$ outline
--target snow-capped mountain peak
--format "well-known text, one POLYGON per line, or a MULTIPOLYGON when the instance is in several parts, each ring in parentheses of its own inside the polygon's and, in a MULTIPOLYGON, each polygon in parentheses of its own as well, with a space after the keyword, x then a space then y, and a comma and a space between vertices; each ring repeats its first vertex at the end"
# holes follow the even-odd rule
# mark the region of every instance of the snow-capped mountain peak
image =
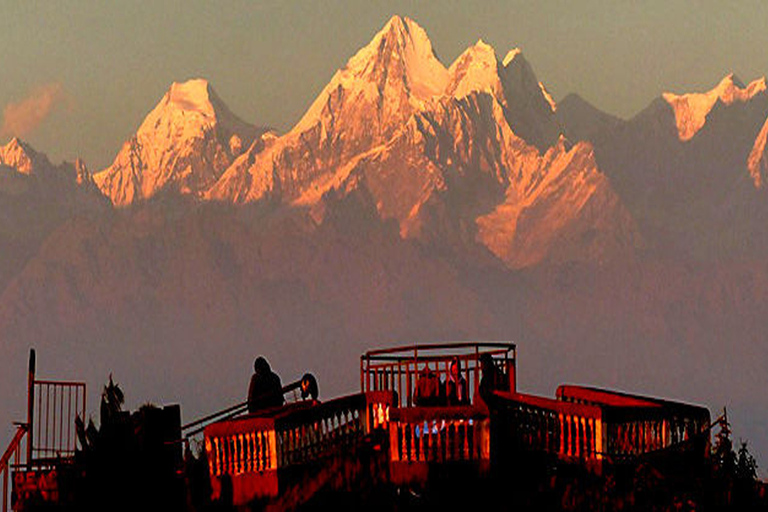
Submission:
POLYGON ((96 183, 115 205, 125 205, 152 197, 162 190, 172 188, 182 193, 197 195, 209 188, 241 152, 250 146, 253 140, 265 130, 246 123, 233 114, 205 79, 195 79, 180 83, 173 83, 156 107, 149 113, 132 138, 126 142, 111 166, 94 176, 96 183))
POLYGON ((211 101, 213 94, 212 90, 208 81, 204 79, 199 78, 180 83, 174 82, 171 86, 167 94, 167 100, 179 108, 186 110, 201 112, 206 115, 215 115, 211 101))
POLYGON ((32 174, 40 171, 42 167, 48 167, 51 165, 46 156, 37 152, 30 146, 15 136, 4 146, 0 147, 0 164, 10 167, 23 174, 32 174))
POLYGON ((369 44, 358 51, 333 77, 293 130, 295 132, 304 132, 318 123, 339 96, 350 99, 376 108, 383 113, 384 123, 392 116, 399 123, 408 117, 412 111, 422 108, 426 101, 443 94, 449 78, 447 69, 437 58, 427 35, 423 28, 408 18, 394 16, 374 37, 369 44))
POLYGON ((760 93, 766 91, 766 83, 765 78, 757 79, 746 86, 732 73, 727 75, 710 91, 703 93, 688 93, 680 95, 667 92, 662 94, 663 99, 672 107, 674 114, 680 140, 684 141, 689 140, 704 126, 707 116, 718 101, 726 105, 730 105, 736 102, 747 102, 760 93))
POLYGON ((457 98, 462 98, 473 92, 488 92, 504 103, 503 89, 499 75, 499 63, 494 49, 481 39, 477 43, 466 50, 456 59, 449 69, 450 80, 446 89, 446 93, 457 98))
POLYGON ((369 73, 373 75, 372 78, 377 78, 382 66, 399 68, 393 60, 402 60, 403 77, 413 95, 423 101, 443 92, 447 79, 447 73, 444 66, 437 58, 425 30, 412 20, 406 17, 394 16, 389 21, 367 46, 360 50, 348 63, 347 69, 358 76, 363 76, 369 73))
MULTIPOLYGON (((170 138, 195 138, 202 131, 209 129, 216 125, 230 136, 244 132, 248 134, 247 139, 255 138, 256 129, 236 117, 218 96, 207 80, 198 78, 181 83, 174 82, 156 107, 148 115, 137 131, 137 136, 149 136, 155 138, 160 135, 170 138)), ((222 142, 229 143, 228 138, 222 142)))

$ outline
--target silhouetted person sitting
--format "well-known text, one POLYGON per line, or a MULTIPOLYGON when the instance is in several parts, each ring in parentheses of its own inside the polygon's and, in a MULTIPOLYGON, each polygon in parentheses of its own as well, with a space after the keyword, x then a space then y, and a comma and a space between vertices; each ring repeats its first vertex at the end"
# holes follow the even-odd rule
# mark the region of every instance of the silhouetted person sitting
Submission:
POLYGON ((272 371, 269 364, 264 357, 259 356, 254 363, 254 373, 250 382, 248 396, 248 411, 251 413, 262 409, 284 405, 284 399, 282 391, 282 385, 280 377, 272 371))
POLYGON ((455 356, 451 362, 448 377, 444 385, 444 392, 446 405, 465 405, 469 403, 466 380, 461 374, 461 364, 459 358, 455 356))
POLYGON ((414 392, 413 401, 416 406, 432 406, 439 405, 440 397, 440 382, 427 363, 421 371, 418 378, 414 392))
POLYGON ((509 382, 501 370, 495 364, 491 355, 487 353, 481 355, 480 360, 482 373, 482 377, 479 386, 479 393, 481 398, 487 403, 491 397, 493 392, 497 390, 502 391, 509 390, 509 382))

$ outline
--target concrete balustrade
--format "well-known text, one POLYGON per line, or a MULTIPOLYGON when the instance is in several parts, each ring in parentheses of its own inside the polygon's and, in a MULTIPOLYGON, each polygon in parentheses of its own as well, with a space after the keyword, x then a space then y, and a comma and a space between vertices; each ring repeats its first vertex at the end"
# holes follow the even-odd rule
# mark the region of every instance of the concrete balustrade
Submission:
POLYGON ((389 408, 396 398, 392 392, 371 392, 344 397, 324 403, 299 403, 265 412, 264 416, 256 414, 212 424, 205 428, 205 447, 215 497, 219 494, 224 480, 231 481, 235 502, 246 503, 257 497, 277 496, 281 485, 281 471, 290 467, 310 463, 341 448, 359 443, 374 431, 386 431, 389 419, 389 408))

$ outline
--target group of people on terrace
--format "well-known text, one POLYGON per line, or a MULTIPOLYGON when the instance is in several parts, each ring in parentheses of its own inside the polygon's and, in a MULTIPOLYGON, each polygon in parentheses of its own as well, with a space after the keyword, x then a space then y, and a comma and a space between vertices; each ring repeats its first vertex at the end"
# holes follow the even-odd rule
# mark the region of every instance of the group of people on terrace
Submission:
MULTIPOLYGON (((432 369, 428 363, 424 365, 419 374, 413 394, 413 403, 417 406, 457 406, 470 404, 470 398, 466 379, 462 374, 461 360, 455 356, 451 361, 446 379, 442 381, 432 369)), ((509 383, 503 373, 494 362, 490 354, 481 354, 480 361, 482 376, 479 386, 479 394, 486 402, 494 390, 509 390, 509 383)))

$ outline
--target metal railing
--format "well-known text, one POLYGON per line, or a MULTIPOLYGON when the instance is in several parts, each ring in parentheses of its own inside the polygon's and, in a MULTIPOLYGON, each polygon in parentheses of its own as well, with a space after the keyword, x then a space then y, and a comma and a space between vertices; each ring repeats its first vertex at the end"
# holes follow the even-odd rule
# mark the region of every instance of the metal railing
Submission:
POLYGON ((0 478, 2 481, 2 512, 7 512, 9 505, 9 481, 10 471, 12 467, 16 467, 21 464, 23 452, 22 446, 24 438, 27 433, 27 429, 26 425, 19 425, 12 440, 0 459, 0 478))
POLYGON ((493 428, 500 428, 507 447, 514 450, 550 453, 565 461, 578 461, 595 462, 599 465, 603 460, 620 461, 680 446, 706 430, 709 424, 709 413, 705 408, 631 395, 625 395, 603 391, 586 393, 583 389, 561 387, 556 400, 515 393, 496 392, 493 407, 498 414, 498 424, 493 428))
POLYGON ((77 444, 77 435, 75 424, 75 417, 85 418, 86 396, 86 384, 81 382, 52 381, 48 380, 34 380, 35 412, 30 446, 31 462, 41 464, 45 462, 74 456, 77 444))
POLYGON ((478 390, 481 377, 481 368, 480 359, 483 354, 489 354, 497 368, 509 382, 509 389, 515 390, 516 384, 515 368, 516 362, 516 349, 514 344, 505 342, 462 342, 458 343, 423 344, 397 347, 368 351, 360 357, 361 392, 388 390, 395 391, 399 399, 398 407, 410 407, 414 405, 414 394, 421 372, 427 369, 433 373, 438 381, 445 381, 448 376, 451 362, 457 358, 461 364, 461 375, 466 381, 470 399, 478 390))
MULTIPOLYGON (((249 406, 248 401, 244 401, 237 404, 195 420, 182 426, 181 429, 186 440, 204 431, 207 425, 220 421, 232 419, 247 413, 249 406)), ((308 398, 317 399, 317 382, 312 374, 307 373, 300 379, 282 387, 282 394, 287 403, 294 403, 298 402, 300 398, 304 400, 308 398)), ((269 396, 269 393, 256 398, 265 398, 269 396)))
POLYGON ((86 406, 86 384, 81 382, 42 380, 36 379, 36 355, 33 348, 30 352, 27 385, 27 422, 18 425, 15 435, 0 460, 0 478, 2 482, 2 511, 7 512, 10 500, 9 479, 12 470, 18 471, 47 470, 63 460, 74 456, 78 442, 75 421, 77 417, 84 418, 86 406))
POLYGON ((602 410, 594 405, 577 404, 523 394, 497 392, 494 407, 499 413, 499 428, 504 430, 499 434, 508 440, 507 446, 514 450, 550 453, 564 460, 601 461, 603 453, 604 428, 602 410))
POLYGON ((422 463, 460 461, 490 461, 489 431, 489 419, 487 413, 479 408, 457 407, 394 409, 390 416, 390 462, 422 463))
POLYGON ((704 407, 683 403, 583 386, 563 385, 557 389, 558 400, 576 404, 590 404, 598 407, 602 410, 605 454, 616 460, 642 455, 682 445, 706 430, 710 423, 710 412, 704 407))

